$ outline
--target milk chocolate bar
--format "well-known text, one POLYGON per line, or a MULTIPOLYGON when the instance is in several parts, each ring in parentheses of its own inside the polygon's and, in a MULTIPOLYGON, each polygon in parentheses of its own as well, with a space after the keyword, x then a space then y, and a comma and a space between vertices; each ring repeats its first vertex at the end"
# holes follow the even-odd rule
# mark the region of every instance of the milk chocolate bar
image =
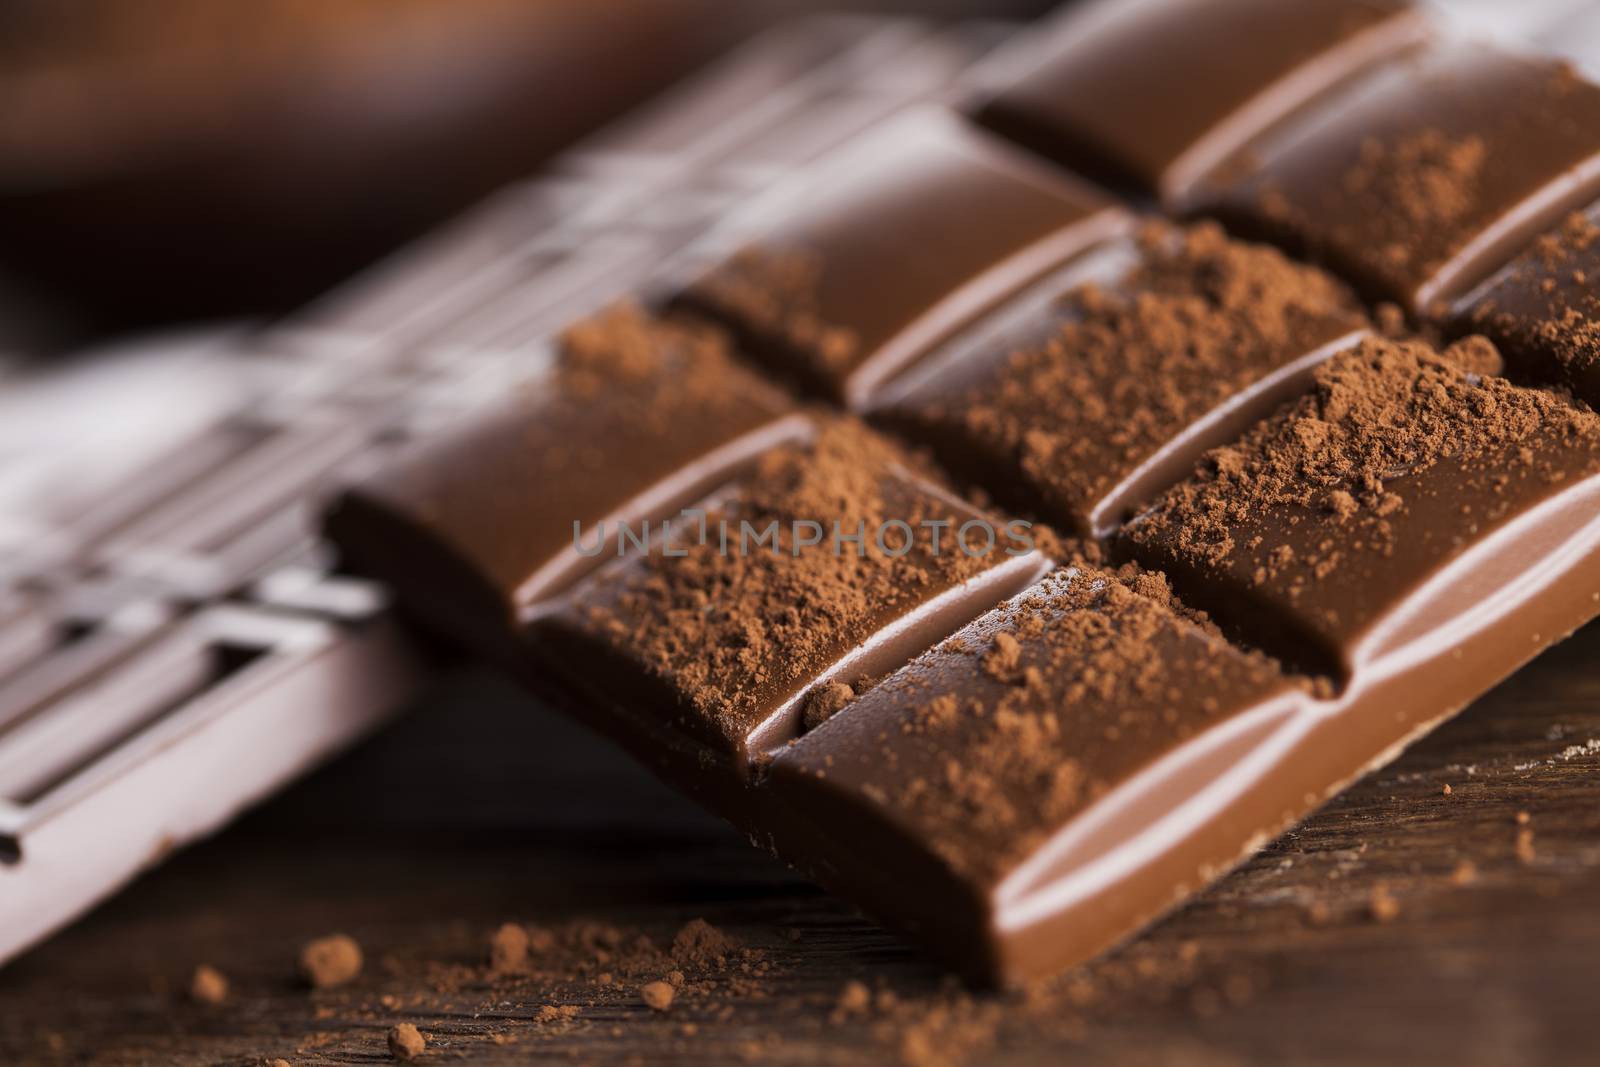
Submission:
POLYGON ((1520 294, 1578 285, 1587 244, 1519 247, 1592 195, 1595 88, 1549 62, 1477 46, 1440 45, 1409 56, 1416 17, 1390 4, 1275 5, 1174 5, 1092 25, 1120 58, 1083 97, 1137 104, 1125 80, 1167 86, 1177 44, 1207 31, 1222 45, 1292 35, 1294 48, 1252 58, 1177 130, 1129 121, 1116 131, 1137 149, 1087 143, 1079 116, 1038 112, 1074 149, 1026 136, 1024 145, 1146 190, 1179 206, 1210 203, 1224 224, 1145 221, 1087 183, 960 117, 925 107, 847 141, 658 290, 572 327, 549 349, 528 350, 529 384, 414 445, 385 471, 346 490, 326 518, 348 568, 383 579, 410 617, 487 654, 779 854, 982 982, 1021 983, 1092 955, 1184 899, 1346 784, 1600 611, 1600 418, 1584 397, 1582 323, 1520 294), (1412 334, 1377 302, 1393 301, 1462 335, 1443 348, 1412 334), (1190 165, 1227 146, 1226 166, 1190 165))

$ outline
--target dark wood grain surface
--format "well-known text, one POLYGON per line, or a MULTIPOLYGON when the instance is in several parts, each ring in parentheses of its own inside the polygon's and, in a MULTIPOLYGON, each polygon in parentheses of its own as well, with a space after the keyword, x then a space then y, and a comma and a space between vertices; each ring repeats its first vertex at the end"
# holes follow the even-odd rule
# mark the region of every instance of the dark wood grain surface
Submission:
POLYGON ((0 971, 0 1063, 254 1064, 278 1056, 295 1065, 387 1062, 386 1029, 410 1020, 431 1038, 423 1063, 1036 1063, 1584 1064, 1600 1061, 1594 1026, 1600 973, 1600 627, 1589 627, 1343 796, 1187 907, 1110 956, 1027 995, 978 995, 959 988, 879 928, 753 849, 590 736, 524 700, 501 679, 461 670, 396 727, 206 843, 175 857, 73 928, 0 971), (669 1012, 651 1012, 637 995, 657 957, 630 969, 628 949, 583 958, 586 919, 662 948, 691 918, 705 917, 746 948, 724 966, 688 970, 685 988, 669 1012), (365 973, 345 989, 310 992, 294 982, 294 958, 302 941, 338 929, 356 936, 368 953, 365 973), (487 935, 507 919, 536 924, 567 939, 561 959, 517 976, 492 976, 482 964, 487 935), (220 968, 233 988, 224 1004, 198 1004, 184 992, 198 963, 220 968), (840 1010, 841 991, 855 979, 873 995, 863 1010, 840 1010))

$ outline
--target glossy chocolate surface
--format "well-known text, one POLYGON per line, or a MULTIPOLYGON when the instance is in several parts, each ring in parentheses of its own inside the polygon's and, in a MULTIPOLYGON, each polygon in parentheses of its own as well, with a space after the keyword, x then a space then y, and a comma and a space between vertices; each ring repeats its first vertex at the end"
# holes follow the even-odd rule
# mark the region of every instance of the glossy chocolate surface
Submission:
POLYGON ((1246 232, 1272 236, 1323 261, 1373 299, 1392 301, 1416 315, 1471 288, 1566 212, 1600 195, 1600 91, 1558 62, 1461 43, 1434 49, 1391 65, 1307 114, 1258 149, 1259 163, 1250 174, 1207 191, 1199 208, 1246 232))
POLYGON ((1333 87, 1420 40, 1427 24, 1405 3, 1378 0, 1135 0, 1126 3, 1082 5, 1061 18, 1031 69, 981 103, 975 114, 983 124, 1085 174, 1158 198, 1167 208, 1183 208, 1195 184, 1226 163, 1253 139, 1333 87))
POLYGON ((1457 333, 1477 332, 1491 337, 1505 356, 1512 373, 1524 380, 1564 385, 1592 406, 1600 406, 1600 238, 1600 206, 1571 216, 1460 302, 1450 324, 1457 333))
POLYGON ((1042 274, 1125 225, 1125 218, 1103 194, 948 115, 930 110, 907 115, 871 130, 817 166, 798 198, 749 245, 690 286, 680 300, 725 322, 754 357, 831 400, 858 405, 881 383, 965 323, 1042 274))

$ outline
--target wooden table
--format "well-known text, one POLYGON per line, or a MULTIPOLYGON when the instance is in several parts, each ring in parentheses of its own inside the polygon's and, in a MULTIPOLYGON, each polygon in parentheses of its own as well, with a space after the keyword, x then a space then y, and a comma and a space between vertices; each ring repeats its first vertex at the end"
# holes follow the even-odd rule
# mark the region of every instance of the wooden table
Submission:
POLYGON ((939 1063, 1113 1062, 1140 1064, 1600 1063, 1595 1021, 1600 959, 1600 627, 1589 627, 1268 849, 1201 898, 1113 955, 1029 996, 970 995, 876 926, 759 853, 587 734, 531 704, 497 678, 463 669, 391 731, 309 779, 213 840, 174 858, 79 924, 0 972, 0 1063, 252 1064, 276 1056, 297 1065, 387 1062, 386 1028, 411 1020, 432 1039, 422 1063, 939 1063), (487 934, 506 919, 534 923, 581 944, 585 916, 664 947, 684 921, 701 915, 747 948, 716 969, 689 967, 684 992, 665 1014, 644 1007, 624 951, 583 962, 581 948, 531 975, 492 977, 481 964, 487 934), (294 956, 304 940, 337 929, 356 936, 370 961, 361 978, 344 989, 312 992, 294 983, 294 956), (225 972, 233 990, 223 1005, 197 1004, 184 993, 193 968, 204 961, 225 972), (862 1011, 839 1008, 848 981, 863 981, 872 1000, 862 1011))

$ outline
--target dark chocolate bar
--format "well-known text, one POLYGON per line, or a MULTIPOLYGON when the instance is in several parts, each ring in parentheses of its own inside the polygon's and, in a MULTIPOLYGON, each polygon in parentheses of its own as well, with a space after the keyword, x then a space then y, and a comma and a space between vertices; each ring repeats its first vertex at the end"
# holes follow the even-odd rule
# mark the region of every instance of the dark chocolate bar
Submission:
POLYGON ((411 617, 490 655, 801 869, 858 901, 976 979, 1009 984, 1049 973, 1124 938, 1600 610, 1600 418, 1585 400, 1588 337, 1551 293, 1581 285, 1589 244, 1552 236, 1456 306, 1452 326, 1501 339, 1465 336, 1441 351, 1358 299, 1398 301, 1418 319, 1505 265, 1537 232, 1596 193, 1600 91, 1547 61, 1458 44, 1403 58, 1421 23, 1395 4, 1169 4, 1104 15, 1040 49, 1045 63, 978 113, 1054 157, 1184 206, 1204 195, 1226 223, 1280 245, 1248 244, 1213 222, 1140 225, 1109 197, 953 115, 925 109, 869 129, 769 204, 760 224, 654 306, 628 304, 569 329, 527 385, 343 493, 327 519, 348 567, 384 579, 411 617), (1172 125, 1139 121, 1140 107, 1206 89, 1172 125), (1243 56, 1213 85, 1199 73, 1213 55, 1243 56))

